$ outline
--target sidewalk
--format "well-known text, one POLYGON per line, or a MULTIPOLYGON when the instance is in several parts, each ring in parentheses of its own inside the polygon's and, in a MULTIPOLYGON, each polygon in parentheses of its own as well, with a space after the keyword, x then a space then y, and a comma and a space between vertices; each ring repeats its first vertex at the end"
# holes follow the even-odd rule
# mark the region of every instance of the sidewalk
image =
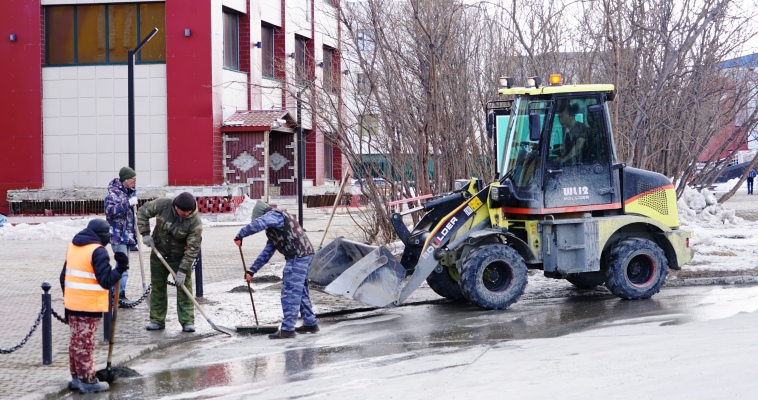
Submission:
MULTIPOLYGON (((3 327, 0 331, 0 347, 6 349, 17 345, 30 330, 41 308, 42 281, 51 283, 52 307, 61 317, 64 312, 59 277, 69 240, 0 241, 0 317, 3 327)), ((214 324, 234 329, 238 325, 255 325, 250 299, 243 278, 242 263, 237 248, 231 240, 243 225, 204 227, 202 250, 204 297, 198 300, 214 324)), ((39 398, 65 390, 70 377, 68 370, 68 350, 69 328, 53 317, 53 364, 42 365, 42 344, 41 325, 24 346, 11 354, 0 354, 0 399, 39 398)), ((119 366, 154 349, 170 347, 183 342, 211 337, 215 340, 227 337, 212 329, 199 311, 195 311, 196 334, 183 333, 177 319, 174 287, 169 287, 169 306, 165 331, 149 332, 144 329, 149 321, 147 300, 130 309, 119 308, 112 365, 119 366)), ((279 324, 281 316, 281 306, 279 300, 281 270, 284 260, 278 253, 259 274, 258 279, 272 275, 273 283, 254 283, 256 308, 260 324, 279 324)), ((362 235, 350 216, 336 215, 332 221, 324 245, 339 235, 356 238, 362 235)), ((320 313, 363 305, 348 300, 340 301, 330 296, 327 303, 324 294, 312 291, 315 312, 320 313)), ((137 254, 132 252, 126 296, 135 301, 142 293, 142 282, 137 254)), ((321 242, 329 216, 305 218, 304 225, 315 247, 321 242)), ((259 234, 244 240, 243 249, 247 266, 252 263, 265 244, 265 235, 259 234)), ((98 342, 95 355, 96 369, 105 368, 108 350, 101 324, 97 334, 98 342)), ((144 248, 143 255, 147 285, 149 283, 149 248, 144 248)), ((269 340, 260 334, 260 340, 269 340)))

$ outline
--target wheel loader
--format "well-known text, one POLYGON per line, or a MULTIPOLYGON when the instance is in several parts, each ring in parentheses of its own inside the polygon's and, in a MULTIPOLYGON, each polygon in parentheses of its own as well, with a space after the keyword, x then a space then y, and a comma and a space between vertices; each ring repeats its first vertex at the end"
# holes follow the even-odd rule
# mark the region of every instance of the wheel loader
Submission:
POLYGON ((563 85, 560 75, 551 75, 547 85, 539 77, 529 78, 525 87, 514 87, 512 78, 501 78, 499 92, 503 99, 487 103, 487 132, 495 140, 496 177, 489 183, 476 179, 457 181, 455 190, 409 210, 392 214, 391 222, 400 240, 405 246, 399 262, 386 246, 374 247, 340 238, 316 253, 309 275, 311 281, 324 286, 328 293, 354 299, 376 307, 396 306, 402 303, 425 281, 439 295, 449 299, 466 300, 484 309, 505 309, 518 300, 525 290, 528 269, 541 269, 546 277, 567 280, 578 288, 587 289, 604 284, 613 295, 628 299, 646 299, 656 294, 664 283, 669 269, 679 269, 694 256, 689 241, 693 233, 679 227, 676 193, 671 181, 661 174, 630 167, 617 161, 608 106, 615 96, 614 86, 609 84, 563 85), (411 230, 403 223, 403 215, 422 212, 418 223, 411 230))

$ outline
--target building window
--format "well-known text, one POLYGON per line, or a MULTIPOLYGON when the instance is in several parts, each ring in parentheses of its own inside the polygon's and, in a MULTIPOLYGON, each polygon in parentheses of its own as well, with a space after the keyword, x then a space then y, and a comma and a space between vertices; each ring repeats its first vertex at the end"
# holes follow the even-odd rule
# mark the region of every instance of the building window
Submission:
POLYGON ((141 49, 136 58, 136 62, 165 62, 165 3, 132 3, 128 4, 45 6, 46 65, 70 65, 124 63, 128 63, 128 51, 133 50, 137 45, 156 26, 160 31, 141 49))
POLYGON ((333 145, 331 141, 325 138, 324 145, 324 169, 325 179, 334 179, 333 168, 333 145))
POLYGON ((262 43, 262 73, 263 77, 271 78, 275 78, 275 67, 274 44, 274 39, 275 27, 268 25, 262 25, 261 29, 262 43))
POLYGON ((378 119, 376 115, 370 114, 366 114, 361 117, 360 126, 360 133, 361 137, 368 137, 375 136, 378 132, 378 119))
POLYGON ((360 30, 357 34, 357 40, 358 50, 363 51, 369 51, 373 50, 373 41, 371 37, 369 32, 365 30, 360 30))
POLYGON ((239 70, 239 21, 238 14, 223 10, 223 20, 224 38, 223 42, 224 52, 224 58, 223 67, 228 69, 239 70))
POLYGON ((366 94, 370 92, 371 84, 369 74, 363 73, 358 73, 356 80, 356 88, 358 92, 362 94, 366 94))
POLYGON ((306 21, 311 21, 311 11, 312 9, 311 4, 311 0, 304 0, 305 6, 305 17, 306 21))
POLYGON ((335 80, 333 64, 334 50, 325 46, 323 49, 323 88, 325 92, 331 93, 335 93, 337 85, 335 80))
POLYGON ((297 85, 301 86, 305 86, 307 82, 306 53, 307 48, 306 43, 306 39, 300 36, 296 36, 295 41, 295 76, 297 85))

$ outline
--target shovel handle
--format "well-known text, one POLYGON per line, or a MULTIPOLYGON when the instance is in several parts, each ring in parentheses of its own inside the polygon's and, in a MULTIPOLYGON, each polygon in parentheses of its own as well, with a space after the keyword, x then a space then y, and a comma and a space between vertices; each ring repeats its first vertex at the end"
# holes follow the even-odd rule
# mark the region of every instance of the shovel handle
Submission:
MULTIPOLYGON (((138 255, 141 274, 143 293, 147 290, 147 288, 143 263, 142 254, 142 242, 141 235, 137 231, 135 235, 137 237, 138 251, 138 255)), ((133 206, 133 212, 136 220, 138 210, 136 205, 133 206)))
MULTIPOLYGON (((259 325, 258 320, 256 309, 250 284, 250 282, 247 282, 248 289, 252 305, 253 310, 256 323, 256 325, 259 325)), ((241 248, 241 246, 238 246, 240 252, 241 260, 242 260, 243 272, 246 273, 247 271, 246 264, 244 258, 243 252, 241 248)))
MULTIPOLYGON (((181 287, 185 294, 189 297, 200 312, 207 321, 213 326, 215 326, 207 315, 204 310, 197 301, 194 295, 183 285, 176 285, 181 287)), ((174 279, 176 281, 176 275, 172 268, 169 265, 162 255, 159 253, 155 247, 153 247, 152 250, 168 270, 174 279)))
POLYGON ((121 279, 120 277, 115 286, 114 293, 114 297, 112 301, 111 331, 110 333, 109 346, 107 361, 108 367, 111 364, 113 348, 115 339, 115 335, 117 314, 118 305, 120 293, 120 287, 121 279))

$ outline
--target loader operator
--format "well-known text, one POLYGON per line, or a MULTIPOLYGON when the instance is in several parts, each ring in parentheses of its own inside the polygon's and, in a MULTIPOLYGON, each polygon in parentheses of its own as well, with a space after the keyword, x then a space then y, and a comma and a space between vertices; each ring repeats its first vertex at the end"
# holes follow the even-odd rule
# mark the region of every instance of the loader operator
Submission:
POLYGON ((569 100, 565 100, 558 104, 557 111, 560 124, 563 129, 563 140, 564 152, 559 159, 560 164, 567 164, 574 165, 583 163, 583 158, 586 150, 588 138, 590 134, 590 130, 588 126, 582 122, 577 121, 576 116, 579 110, 579 106, 575 104, 571 104, 569 100))
POLYGON ((285 257, 286 261, 283 273, 283 284, 281 294, 281 301, 283 313, 283 320, 280 328, 276 333, 269 335, 269 339, 277 339, 294 338, 296 333, 317 333, 319 329, 309 296, 307 277, 314 252, 314 248, 295 218, 285 211, 273 208, 263 201, 258 201, 253 210, 251 223, 241 229, 234 239, 234 243, 241 247, 243 238, 265 230, 268 239, 264 249, 245 274, 245 279, 250 282, 255 273, 270 260, 275 251, 279 251, 285 257), (298 317, 298 313, 302 316, 303 322, 302 326, 295 328, 298 317))
POLYGON ((103 313, 109 311, 110 290, 128 270, 128 256, 122 252, 116 252, 114 257, 117 262, 116 269, 111 269, 110 257, 105 247, 110 241, 110 226, 104 219, 93 219, 88 223, 87 227, 75 235, 66 252, 66 258, 60 277, 60 281, 64 296, 65 313, 70 329, 69 360, 69 368, 72 378, 68 388, 84 393, 109 391, 109 383, 98 381, 94 367, 95 334, 103 313))
MULTIPOLYGON (((184 285, 192 294, 192 268, 201 248, 203 225, 198 213, 196 201, 192 193, 184 192, 174 198, 159 198, 145 204, 139 209, 137 225, 144 244, 158 251, 176 273, 178 319, 184 332, 195 332, 194 321, 194 304, 191 299, 179 286, 184 285), (156 223, 151 237, 149 219, 156 217, 156 223)), ((149 331, 161 330, 165 328, 165 319, 167 312, 167 284, 169 272, 154 252, 150 256, 150 266, 152 291, 150 297, 150 322, 145 328, 149 331)))

